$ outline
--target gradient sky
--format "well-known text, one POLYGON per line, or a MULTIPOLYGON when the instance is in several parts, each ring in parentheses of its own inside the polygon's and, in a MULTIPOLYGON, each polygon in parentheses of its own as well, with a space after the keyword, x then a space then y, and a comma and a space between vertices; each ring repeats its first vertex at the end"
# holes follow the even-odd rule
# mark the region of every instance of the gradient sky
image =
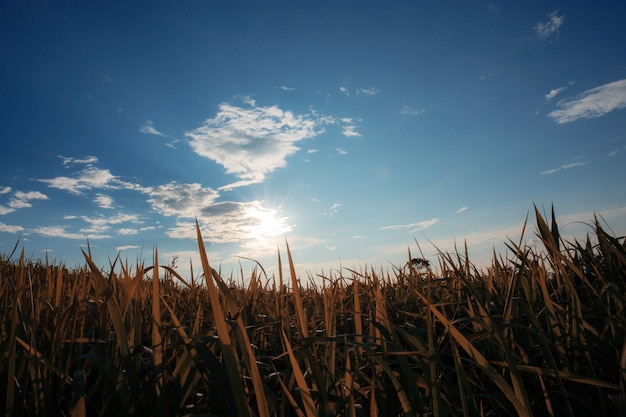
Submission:
POLYGON ((467 242, 471 261, 480 264, 496 251, 506 257, 503 241, 519 238, 525 216, 530 213, 526 236, 532 245, 534 231, 533 204, 547 211, 553 203, 564 235, 584 236, 595 212, 601 214, 617 236, 626 234, 626 2, 516 2, 336 1, 174 2, 150 6, 124 2, 39 2, 3 1, 0 10, 0 253, 9 254, 17 242, 32 259, 48 258, 71 267, 84 265, 81 249, 89 242, 96 262, 104 268, 118 253, 132 265, 141 259, 151 266, 155 246, 164 264, 177 255, 184 270, 191 258, 199 270, 194 220, 199 220, 211 263, 227 272, 251 269, 256 264, 239 256, 257 260, 270 272, 276 267, 279 248, 285 261, 285 238, 301 274, 327 274, 340 268, 388 268, 406 263, 409 249, 436 262, 437 248, 448 251, 467 242))

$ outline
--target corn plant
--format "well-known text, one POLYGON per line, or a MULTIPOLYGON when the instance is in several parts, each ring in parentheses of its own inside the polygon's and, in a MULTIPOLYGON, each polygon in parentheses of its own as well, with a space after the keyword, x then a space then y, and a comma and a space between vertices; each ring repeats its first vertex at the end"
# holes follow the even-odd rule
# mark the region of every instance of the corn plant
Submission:
POLYGON ((626 240, 609 234, 598 217, 591 226, 594 233, 583 241, 567 241, 560 235, 553 209, 549 221, 535 208, 536 234, 543 247, 529 247, 522 241, 509 241, 506 256, 494 253, 491 266, 479 270, 469 261, 467 248, 450 253, 440 252, 436 264, 409 254, 406 265, 386 271, 348 269, 326 276, 298 277, 288 243, 285 259, 278 252, 278 276, 268 276, 260 263, 250 276, 226 279, 210 265, 198 224, 197 236, 201 265, 185 279, 170 265, 161 264, 156 248, 150 265, 129 266, 116 258, 105 269, 96 265, 89 249, 84 252, 85 266, 74 270, 42 260, 30 260, 16 250, 0 257, 0 413, 7 416, 105 416, 109 415, 252 416, 587 416, 617 416, 626 415, 626 240), (288 274, 283 277, 283 258, 288 274))

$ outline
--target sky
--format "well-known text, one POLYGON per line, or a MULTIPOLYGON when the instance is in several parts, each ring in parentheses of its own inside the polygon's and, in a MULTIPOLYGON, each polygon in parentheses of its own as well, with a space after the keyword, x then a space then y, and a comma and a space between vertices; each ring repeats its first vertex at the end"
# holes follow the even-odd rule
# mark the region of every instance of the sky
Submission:
POLYGON ((270 276, 277 271, 279 252, 285 265, 287 242, 299 275, 313 277, 373 269, 391 271, 407 263, 409 252, 438 264, 437 253, 467 248, 471 262, 488 266, 494 253, 507 258, 505 241, 518 241, 527 215, 526 242, 536 244, 534 206, 547 213, 553 205, 564 237, 584 238, 596 214, 617 237, 626 234, 626 35, 625 2, 531 1, 527 2, 319 1, 41 2, 3 1, 0 7, 0 252, 6 257, 16 247, 31 259, 48 259, 72 268, 84 265, 82 250, 90 249, 96 263, 106 270, 118 255, 124 263, 152 265, 156 248, 161 264, 176 264, 185 276, 192 263, 195 274, 200 268, 195 222, 199 223, 211 265, 235 277, 261 264, 270 276))

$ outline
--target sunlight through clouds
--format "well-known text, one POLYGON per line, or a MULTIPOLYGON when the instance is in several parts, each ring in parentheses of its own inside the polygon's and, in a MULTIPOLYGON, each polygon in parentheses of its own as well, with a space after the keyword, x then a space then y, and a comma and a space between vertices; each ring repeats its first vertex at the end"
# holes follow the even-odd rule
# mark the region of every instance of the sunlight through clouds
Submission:
MULTIPOLYGON (((281 217, 277 210, 264 207, 263 202, 257 201, 249 202, 227 202, 217 203, 204 208, 198 218, 202 233, 204 239, 212 243, 238 243, 242 246, 248 244, 250 240, 259 241, 291 231, 291 227, 288 223, 286 217, 281 217)), ((181 220, 176 220, 176 226, 168 230, 168 236, 172 238, 182 238, 195 239, 195 223, 181 220)))
MULTIPOLYGON (((618 17, 626 15, 626 1, 599 8, 591 2, 514 2, 497 4, 456 1, 454 7, 440 3, 402 2, 364 7, 355 1, 329 6, 291 2, 280 7, 233 7, 227 2, 198 2, 183 8, 155 6, 148 17, 142 7, 122 6, 104 20, 92 6, 60 9, 46 2, 33 8, 8 7, 3 15, 0 60, 7 63, 0 81, 4 102, 0 198, 0 253, 11 251, 17 241, 35 256, 55 249, 60 259, 83 261, 79 247, 96 238, 98 263, 105 265, 119 247, 131 258, 145 256, 158 244, 160 253, 197 250, 196 218, 213 257, 238 269, 236 255, 268 254, 258 261, 274 263, 276 248, 288 241, 298 264, 322 268, 338 259, 378 265, 405 260, 406 248, 419 234, 438 241, 476 233, 472 241, 486 247, 493 243, 480 233, 521 220, 532 205, 553 203, 563 213, 625 206, 622 179, 626 177, 626 80, 623 51, 626 28, 618 17), (507 178, 502 172, 525 173, 507 178)), ((621 216, 614 227, 623 236, 626 218, 621 216)))
POLYGON ((155 188, 149 192, 150 196, 148 200, 154 210, 166 216, 173 216, 177 217, 176 226, 168 229, 168 236, 174 238, 184 238, 195 239, 195 225, 182 219, 198 219, 205 239, 213 243, 240 243, 244 244, 251 239, 263 242, 268 238, 290 232, 291 228, 286 217, 282 217, 277 209, 268 208, 260 201, 239 202, 229 201, 216 201, 220 195, 212 188, 205 188, 198 184, 187 184, 169 183, 155 188))

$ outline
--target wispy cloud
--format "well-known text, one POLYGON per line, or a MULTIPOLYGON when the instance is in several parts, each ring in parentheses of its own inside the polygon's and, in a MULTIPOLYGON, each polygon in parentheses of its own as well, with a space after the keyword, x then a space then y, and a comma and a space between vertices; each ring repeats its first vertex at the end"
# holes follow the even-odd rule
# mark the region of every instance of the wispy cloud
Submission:
POLYGON ((340 203, 335 203, 328 209, 329 210, 323 213, 323 214, 328 217, 332 217, 333 216, 339 212, 339 208, 343 205, 340 203))
POLYGON ((278 88, 284 91, 292 91, 296 90, 296 88, 290 87, 283 85, 282 85, 278 88))
POLYGON ((155 128, 152 121, 151 120, 147 120, 145 124, 139 128, 141 133, 154 135, 161 136, 165 136, 164 134, 155 128))
POLYGON ((376 88, 372 87, 367 87, 365 88, 360 88, 356 90, 357 95, 373 96, 377 95, 379 91, 376 88))
POLYGON ((340 86, 339 89, 339 91, 347 96, 350 96, 350 93, 348 88, 344 86, 340 86))
POLYGON ((342 127, 342 134, 347 137, 360 137, 361 135, 360 133, 356 131, 356 126, 352 118, 343 118, 339 121, 341 121, 342 127))
POLYGON ((455 212, 458 214, 466 211, 469 210, 469 207, 465 206, 460 208, 455 212))
POLYGON ((344 126, 342 130, 342 134, 347 137, 358 137, 362 135, 360 133, 356 131, 356 126, 352 125, 348 126, 344 126))
POLYGON ((94 156, 88 156, 84 158, 80 159, 81 158, 65 157, 67 156, 58 155, 58 157, 62 159, 62 165, 66 166, 76 164, 83 164, 88 165, 93 164, 98 162, 98 158, 94 156))
POLYGON ((401 114, 404 115, 419 115, 424 113, 426 111, 422 110, 416 110, 406 105, 402 107, 401 114))
POLYGON ((130 213, 118 213, 112 216, 99 216, 95 217, 85 216, 78 216, 77 218, 88 224, 88 227, 84 227, 80 229, 81 232, 87 234, 99 234, 110 231, 112 225, 121 225, 127 223, 137 224, 141 223, 138 215, 130 213))
POLYGON ((153 123, 151 120, 147 120, 147 122, 139 129, 141 133, 153 135, 158 136, 165 138, 171 139, 172 140, 164 144, 166 146, 176 150, 176 143, 180 142, 181 140, 171 136, 165 134, 155 128, 153 123))
POLYGON ((380 227, 379 230, 394 230, 411 229, 411 232, 414 232, 426 229, 440 222, 440 218, 432 218, 432 219, 419 222, 415 223, 395 225, 380 227))
POLYGON ((5 194, 7 194, 11 192, 12 188, 7 186, 5 187, 0 188, 0 195, 5 194))
POLYGON ((564 164, 556 168, 549 169, 541 172, 542 175, 547 175, 555 173, 562 170, 566 170, 577 167, 583 166, 588 164, 591 162, 572 162, 574 163, 564 164))
POLYGON ((227 173, 237 175, 243 182, 236 183, 242 185, 261 182, 265 179, 266 174, 287 165, 286 158, 299 150, 296 144, 300 141, 312 138, 321 133, 315 120, 310 115, 296 115, 289 111, 285 111, 277 106, 260 107, 255 105, 254 100, 248 100, 250 107, 239 107, 224 103, 220 105, 216 117, 206 120, 202 126, 185 134, 191 139, 190 145, 197 154, 212 160, 225 167, 227 173))
POLYGON ((125 245, 123 246, 117 246, 115 250, 119 252, 126 250, 131 250, 140 248, 140 246, 132 245, 125 245))
POLYGON ((546 94, 545 95, 546 100, 551 100, 557 96, 559 94, 575 84, 575 81, 571 81, 570 80, 567 86, 563 86, 550 90, 550 92, 546 94))
POLYGON ((51 237, 71 239, 75 240, 98 239, 103 239, 110 238, 110 235, 93 233, 95 234, 84 233, 80 233, 68 232, 66 226, 45 226, 41 227, 33 228, 32 232, 40 235, 46 237, 51 237))
POLYGON ((548 15, 548 19, 549 20, 537 23, 533 28, 534 33, 542 40, 548 40, 552 35, 558 34, 559 28, 563 25, 565 16, 561 15, 559 17, 558 10, 555 10, 548 15))
POLYGON ((557 96, 560 92, 564 91, 567 87, 558 87, 560 88, 553 89, 548 93, 544 97, 548 100, 550 100, 557 96))
POLYGON ((558 103, 559 109, 552 111, 547 115, 560 124, 569 123, 581 119, 590 119, 600 117, 612 111, 621 109, 626 107, 626 79, 622 79, 617 81, 605 84, 588 90, 576 96, 561 100, 558 103))

